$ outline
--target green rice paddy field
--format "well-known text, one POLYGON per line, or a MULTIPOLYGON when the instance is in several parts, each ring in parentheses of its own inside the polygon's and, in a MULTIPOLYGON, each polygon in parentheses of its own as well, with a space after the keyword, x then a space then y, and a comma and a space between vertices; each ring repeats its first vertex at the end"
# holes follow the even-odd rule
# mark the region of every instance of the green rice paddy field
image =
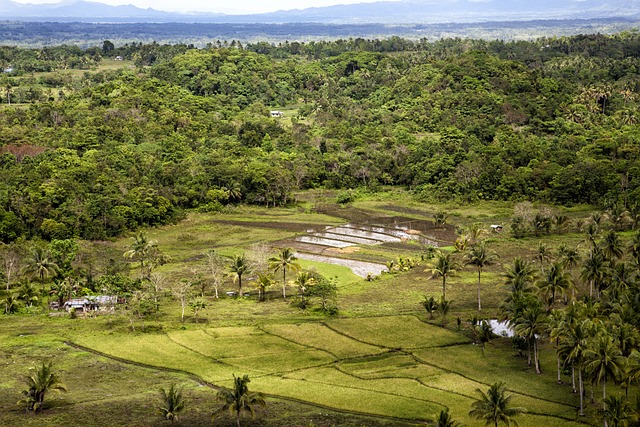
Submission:
MULTIPOLYGON (((529 411, 518 419, 522 427, 596 425, 597 405, 589 406, 588 417, 577 417, 578 397, 570 391, 570 377, 563 376, 564 385, 556 384, 555 357, 551 343, 541 343, 542 375, 535 374, 506 338, 495 339, 484 352, 474 343, 466 321, 475 315, 477 274, 465 268, 449 284, 447 292, 454 306, 444 323, 439 316, 430 322, 420 303, 424 295, 439 295, 441 282, 431 279, 424 263, 405 273, 385 274, 371 282, 354 275, 348 268, 307 261, 302 266, 338 279, 338 315, 328 317, 314 310, 304 311, 277 297, 281 286, 275 286, 267 302, 257 302, 255 297, 208 299, 209 304, 197 324, 189 315, 184 323, 180 323, 180 306, 167 296, 157 318, 133 321, 124 313, 72 319, 39 311, 0 318, 0 426, 80 425, 93 426, 125 425, 150 426, 165 423, 156 413, 158 390, 175 382, 184 387, 189 409, 175 425, 210 425, 216 386, 231 386, 233 375, 250 375, 250 390, 263 392, 269 398, 266 410, 258 410, 256 419, 244 418, 243 425, 272 426, 401 426, 426 424, 442 409, 449 408, 453 418, 470 427, 485 424, 468 416, 477 388, 485 390, 495 381, 505 381, 515 404, 529 411), (42 415, 27 414, 17 403, 27 368, 44 360, 52 360, 69 392, 50 395, 42 415)), ((202 255, 211 248, 224 255, 239 254, 260 243, 277 244, 305 232, 299 227, 290 227, 286 224, 340 224, 350 220, 348 208, 334 215, 303 209, 247 209, 218 215, 193 214, 176 226, 147 230, 172 261, 156 270, 170 281, 178 281, 203 264, 202 255), (282 223, 282 227, 269 227, 263 222, 282 223)), ((516 255, 532 258, 537 239, 512 240, 506 235, 491 236, 489 243, 503 258, 483 274, 483 317, 494 318, 504 293, 501 269, 516 255)), ((355 259, 420 257, 422 248, 410 242, 403 246, 363 248, 348 255, 355 259)), ((450 222, 473 222, 479 218, 488 224, 501 220, 489 210, 459 211, 450 222)), ((130 240, 126 239, 94 246, 99 257, 122 254, 130 240)), ((367 202, 350 209, 385 215, 385 203, 367 202)), ((580 236, 568 234, 550 240, 550 246, 577 241, 580 236)), ((412 206, 412 218, 430 217, 430 208, 412 206)), ((212 425, 234 425, 234 419, 218 418, 212 425)), ((220 292, 235 289, 229 281, 220 292)))

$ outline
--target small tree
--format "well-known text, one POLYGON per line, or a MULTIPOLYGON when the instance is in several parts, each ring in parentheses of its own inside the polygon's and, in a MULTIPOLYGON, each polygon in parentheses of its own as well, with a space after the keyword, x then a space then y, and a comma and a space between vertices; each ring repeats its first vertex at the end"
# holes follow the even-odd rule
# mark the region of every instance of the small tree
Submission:
POLYGON ((191 309, 194 315, 194 319, 195 323, 198 323, 198 316, 201 310, 202 310, 206 309, 207 305, 206 301, 204 298, 200 297, 196 297, 189 302, 189 306, 191 309))
POLYGON ((215 253, 215 251, 211 250, 207 252, 207 265, 214 290, 214 296, 216 299, 219 298, 219 288, 223 282, 225 267, 223 258, 215 253))
POLYGON ((259 301, 265 301, 266 297, 266 290, 274 284, 274 281, 270 275, 271 274, 265 274, 259 273, 256 279, 251 283, 258 289, 259 295, 259 301))
POLYGON ((279 251, 277 256, 269 258, 269 263, 270 269, 276 273, 279 271, 282 271, 283 279, 283 298, 286 299, 286 271, 296 271, 300 269, 300 265, 296 262, 298 258, 296 257, 293 249, 289 248, 284 248, 279 251))
POLYGON ((446 324, 445 323, 447 314, 450 312, 451 308, 452 301, 450 300, 446 300, 443 296, 437 306, 438 311, 442 317, 442 325, 446 324))
POLYGON ((424 307, 429 315, 429 320, 432 320, 434 312, 438 309, 438 304, 435 298, 432 296, 427 297, 426 295, 423 296, 424 300, 421 303, 424 307))
POLYGON ((449 408, 448 408, 441 411, 435 418, 434 423, 434 427, 461 427, 461 424, 453 419, 449 413, 449 408))
POLYGON ((159 413, 167 420, 171 421, 172 424, 177 421, 180 413, 184 412, 186 406, 182 394, 182 388, 177 388, 175 384, 171 384, 170 388, 166 390, 163 388, 160 389, 160 405, 158 408, 159 413))
POLYGON ((469 415, 478 419, 484 420, 487 426, 492 424, 497 427, 500 422, 508 426, 512 423, 518 424, 513 418, 519 414, 526 413, 526 409, 519 407, 511 407, 511 395, 507 396, 506 393, 505 383, 500 382, 492 384, 486 394, 480 389, 475 390, 479 397, 472 405, 472 409, 469 413, 469 415))
POLYGON ((216 399, 221 406, 213 412, 212 419, 218 415, 228 411, 230 414, 235 415, 237 427, 240 427, 240 419, 242 412, 246 411, 251 413, 252 417, 255 417, 254 407, 257 405, 266 406, 264 396, 260 393, 250 392, 247 385, 250 381, 248 375, 244 375, 242 378, 234 376, 234 389, 221 388, 216 395, 216 399))
POLYGON ((239 295, 243 297, 242 281, 242 277, 244 274, 249 272, 251 268, 245 254, 232 257, 231 262, 228 266, 229 275, 233 278, 233 280, 238 282, 239 295))
POLYGON ((50 391, 66 392, 66 389, 57 376, 53 371, 52 362, 47 363, 43 362, 41 367, 33 367, 31 375, 27 376, 25 380, 28 388, 22 392, 24 399, 18 402, 20 404, 26 404, 26 410, 37 412, 42 410, 46 393, 50 391))
POLYGON ((189 281, 184 279, 179 282, 173 285, 172 289, 172 293, 175 299, 181 302, 181 322, 184 322, 184 316, 186 307, 188 303, 188 299, 190 294, 192 290, 192 283, 189 281))

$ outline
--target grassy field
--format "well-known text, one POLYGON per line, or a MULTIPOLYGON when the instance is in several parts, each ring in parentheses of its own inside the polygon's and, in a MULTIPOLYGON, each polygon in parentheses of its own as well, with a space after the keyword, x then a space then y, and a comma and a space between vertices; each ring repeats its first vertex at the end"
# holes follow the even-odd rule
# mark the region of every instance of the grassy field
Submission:
MULTIPOLYGON (((485 390, 495 381, 505 381, 515 404, 529 409, 519 420, 520 426, 574 426, 596 423, 596 405, 590 406, 590 417, 577 419, 577 399, 568 386, 555 384, 555 357, 551 344, 541 343, 542 376, 532 372, 506 339, 497 339, 483 352, 473 341, 466 321, 476 315, 477 272, 467 267, 449 281, 447 293, 454 307, 444 323, 439 317, 429 322, 420 303, 425 295, 440 296, 441 282, 430 278, 425 262, 405 273, 385 274, 370 282, 353 275, 347 268, 303 261, 301 265, 337 279, 339 315, 328 318, 315 310, 302 310, 279 298, 282 282, 277 282, 266 302, 256 302, 255 297, 211 299, 198 324, 188 315, 185 323, 180 322, 180 304, 165 298, 159 316, 143 321, 130 319, 125 313, 74 319, 41 312, 1 317, 0 336, 0 425, 122 425, 149 426, 163 423, 155 411, 158 389, 176 383, 185 388, 189 409, 177 425, 210 425, 216 386, 230 386, 233 375, 250 375, 251 389, 268 395, 268 409, 258 411, 258 418, 246 425, 271 426, 371 426, 423 424, 447 406, 455 419, 470 427, 484 424, 467 416, 477 388, 485 390), (43 360, 52 360, 69 392, 50 395, 43 415, 26 414, 17 404, 27 368, 43 360)), ((279 209, 240 208, 219 215, 193 214, 179 224, 147 231, 172 260, 156 270, 172 282, 204 269, 204 256, 209 249, 228 256, 252 250, 253 244, 273 244, 303 232, 299 224, 341 224, 345 220, 304 208, 279 209), (280 225, 267 227, 266 222, 280 225)), ((531 258, 539 239, 513 240, 507 234, 490 236, 489 244, 502 258, 482 274, 483 317, 493 318, 505 293, 501 272, 515 255, 531 258)), ((457 209, 450 221, 490 223, 508 216, 508 206, 486 206, 457 209)), ((399 253, 420 257, 422 249, 407 243, 405 249, 378 247, 355 252, 349 256, 364 260, 373 250, 379 258, 395 259, 399 253)), ((116 241, 92 245, 98 257, 121 257, 131 240, 125 237, 116 241)), ((390 196, 380 201, 367 200, 356 204, 357 209, 393 216, 400 215, 387 209, 390 196)), ((580 236, 569 234, 544 238, 549 246, 578 243, 580 236)), ((443 206, 408 205, 416 219, 423 210, 425 218, 443 206)), ((233 425, 232 418, 221 418, 213 425, 233 425)), ((221 291, 236 289, 233 283, 227 280, 221 291)))

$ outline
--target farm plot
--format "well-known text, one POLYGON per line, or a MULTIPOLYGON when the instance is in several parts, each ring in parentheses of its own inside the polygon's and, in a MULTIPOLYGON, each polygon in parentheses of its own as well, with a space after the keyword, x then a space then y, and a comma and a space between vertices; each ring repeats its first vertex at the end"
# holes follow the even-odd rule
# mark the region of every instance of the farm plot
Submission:
POLYGON ((392 349, 414 349, 447 346, 469 343, 469 339, 459 334, 422 322, 416 316, 394 316, 392 317, 375 317, 332 320, 327 322, 328 326, 340 333, 359 341, 392 349))
POLYGON ((114 337, 83 337, 79 343, 108 355, 142 364, 185 371, 217 385, 230 386, 233 375, 250 374, 253 389, 274 396, 298 400, 338 410, 408 420, 425 421, 446 407, 467 425, 476 427, 483 424, 467 416, 477 388, 484 389, 492 382, 506 380, 517 404, 528 408, 527 421, 520 425, 571 425, 575 415, 575 404, 562 393, 551 393, 551 386, 536 384, 522 370, 510 369, 510 378, 504 378, 497 372, 504 372, 504 363, 481 357, 480 349, 472 345, 463 335, 424 323, 414 316, 392 316, 354 319, 335 319, 321 323, 279 324, 172 331, 167 334, 114 337))

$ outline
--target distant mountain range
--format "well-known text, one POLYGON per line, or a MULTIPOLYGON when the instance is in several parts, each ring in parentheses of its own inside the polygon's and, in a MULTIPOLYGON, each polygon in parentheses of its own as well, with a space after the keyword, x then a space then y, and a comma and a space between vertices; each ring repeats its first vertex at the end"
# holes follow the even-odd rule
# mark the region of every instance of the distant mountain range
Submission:
POLYGON ((211 13, 191 13, 185 14, 160 11, 151 8, 143 9, 131 5, 123 6, 112 6, 101 3, 81 0, 68 0, 52 4, 23 4, 8 0, 0 0, 0 17, 5 20, 107 22, 192 22, 215 23, 285 23, 308 22, 339 24, 385 23, 392 24, 424 24, 454 22, 460 23, 502 21, 525 21, 545 19, 581 19, 614 18, 640 19, 640 0, 403 0, 394 2, 388 1, 282 11, 264 14, 244 15, 230 15, 211 13))

